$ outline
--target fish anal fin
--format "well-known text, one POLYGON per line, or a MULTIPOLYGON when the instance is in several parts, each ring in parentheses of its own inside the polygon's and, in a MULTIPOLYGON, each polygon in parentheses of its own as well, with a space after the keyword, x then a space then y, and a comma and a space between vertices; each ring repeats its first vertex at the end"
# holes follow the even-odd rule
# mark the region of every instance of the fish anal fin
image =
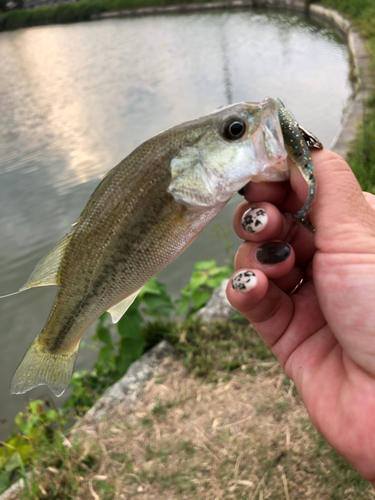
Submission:
POLYGON ((52 353, 40 345, 37 338, 31 345, 17 369, 12 380, 10 390, 12 394, 22 394, 40 385, 47 385, 56 396, 61 396, 69 384, 71 379, 77 355, 78 347, 72 352, 62 353, 52 353))
POLYGON ((111 315, 112 321, 113 323, 117 323, 125 313, 134 301, 141 290, 141 287, 140 289, 117 304, 109 309, 108 310, 108 311, 111 315))
POLYGON ((72 234, 70 231, 65 237, 61 239, 59 243, 39 261, 34 270, 31 274, 27 281, 19 290, 19 292, 35 287, 41 286, 58 285, 58 281, 57 279, 59 267, 63 256, 72 234))

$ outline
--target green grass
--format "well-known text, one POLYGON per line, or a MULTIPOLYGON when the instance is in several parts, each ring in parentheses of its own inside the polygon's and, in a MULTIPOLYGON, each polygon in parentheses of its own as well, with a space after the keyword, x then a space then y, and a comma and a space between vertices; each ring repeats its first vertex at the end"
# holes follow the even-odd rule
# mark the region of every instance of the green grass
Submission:
POLYGON ((175 348, 183 360, 184 365, 197 376, 202 377, 209 382, 216 382, 219 377, 229 377, 230 373, 241 368, 245 371, 249 372, 262 370, 262 366, 269 368, 269 364, 277 362, 270 350, 259 337, 247 322, 217 322, 205 324, 196 319, 191 319, 181 324, 157 322, 146 325, 142 332, 147 343, 147 348, 158 343, 162 339, 168 340, 175 348))
MULTIPOLYGON (((373 93, 365 106, 365 111, 362 123, 358 124, 358 131, 349 153, 347 159, 357 178, 363 190, 370 192, 375 194, 375 93, 373 93)), ((353 23, 360 31, 367 41, 367 48, 371 57, 372 67, 375 73, 375 0, 321 0, 323 5, 337 10, 347 17, 351 19, 353 23)))
POLYGON ((321 2, 324 6, 332 8, 337 10, 350 17, 354 20, 362 22, 362 21, 371 22, 375 15, 375 6, 373 0, 322 0, 321 2))
POLYGON ((38 500, 48 499, 93 498, 92 490, 100 499, 133 498, 142 493, 142 498, 184 498, 191 500, 219 493, 230 500, 246 500, 258 491, 254 499, 267 498, 278 500, 284 497, 283 477, 287 481, 290 499, 303 498, 308 489, 312 498, 324 500, 368 500, 371 487, 333 450, 312 426, 297 393, 291 390, 291 383, 283 374, 271 352, 248 323, 219 323, 208 325, 190 320, 181 324, 166 323, 164 328, 148 326, 144 334, 149 345, 156 343, 161 332, 175 347, 187 369, 182 368, 180 361, 175 361, 154 379, 154 385, 145 390, 136 409, 124 407, 117 415, 113 415, 93 434, 86 434, 85 426, 65 438, 59 432, 52 442, 46 441, 31 462, 32 476, 18 498, 38 500), (290 447, 286 446, 286 431, 290 437, 290 447), (240 368, 227 370, 227 366, 234 367, 236 360, 240 368))
MULTIPOLYGON (((32 9, 14 10, 6 13, 0 14, 0 30, 10 30, 27 27, 51 24, 71 23, 85 21, 89 20, 92 15, 96 15, 105 12, 115 11, 123 9, 146 7, 170 5, 172 4, 191 3, 192 0, 84 0, 77 3, 67 4, 61 4, 55 7, 40 7, 32 9)), ((194 3, 203 3, 203 0, 195 0, 194 3)), ((204 0, 206 2, 211 0, 204 0)))
POLYGON ((368 106, 363 121, 358 127, 358 131, 351 150, 348 155, 347 159, 357 178, 363 190, 375 194, 375 110, 372 106, 368 106))

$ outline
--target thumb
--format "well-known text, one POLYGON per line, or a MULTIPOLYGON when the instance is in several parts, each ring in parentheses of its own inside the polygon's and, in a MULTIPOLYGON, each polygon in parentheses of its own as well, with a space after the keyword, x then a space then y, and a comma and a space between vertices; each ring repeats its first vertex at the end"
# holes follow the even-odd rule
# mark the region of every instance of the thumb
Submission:
POLYGON ((374 211, 365 199, 360 186, 348 164, 342 157, 328 150, 321 150, 312 153, 317 179, 317 194, 310 214, 312 223, 316 230, 316 244, 318 248, 326 252, 368 252, 369 248, 363 248, 364 240, 375 239, 375 216, 374 211))

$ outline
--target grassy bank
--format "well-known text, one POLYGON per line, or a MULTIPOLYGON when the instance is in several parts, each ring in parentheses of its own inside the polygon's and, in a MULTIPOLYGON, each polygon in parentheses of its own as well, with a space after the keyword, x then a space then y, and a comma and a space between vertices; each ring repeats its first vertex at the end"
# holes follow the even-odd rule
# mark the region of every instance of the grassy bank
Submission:
POLYGON ((231 272, 230 266, 217 267, 214 261, 197 263, 189 283, 182 291, 176 305, 172 303, 163 284, 152 279, 117 325, 112 325, 106 314, 101 318, 97 326, 98 358, 94 371, 76 373, 72 381, 73 391, 63 410, 57 410, 42 401, 31 401, 25 412, 16 415, 14 431, 6 443, 0 443, 0 492, 21 476, 26 488, 9 499, 50 500, 131 498, 136 495, 140 500, 155 500, 159 498, 212 498, 213 491, 219 499, 279 499, 281 490, 291 500, 309 496, 323 500, 375 500, 371 488, 325 441, 313 427, 293 383, 286 378, 272 353, 244 318, 238 315, 229 322, 203 323, 192 314, 201 308, 214 288, 231 272), (84 418, 68 433, 67 425, 81 418, 108 386, 123 374, 131 362, 164 338, 175 347, 175 356, 138 399, 135 407, 118 408, 101 427, 94 426, 84 418), (181 322, 169 319, 172 311, 184 314, 186 318, 181 322), (162 315, 164 319, 145 322, 143 312, 149 317, 162 315))
MULTIPOLYGON (((61 4, 55 7, 40 7, 32 9, 14 10, 4 14, 0 14, 0 30, 10 30, 25 27, 53 24, 70 23, 85 21, 89 20, 92 15, 96 15, 105 12, 136 8, 162 6, 187 3, 192 3, 192 0, 83 0, 77 3, 73 3, 61 4)), ((194 3, 205 3, 212 0, 194 0, 194 3)))
MULTIPOLYGON (((347 157, 349 163, 361 185, 363 190, 370 192, 375 194, 375 92, 367 102, 363 121, 358 127, 358 131, 350 152, 347 157)), ((372 0, 322 0, 321 5, 335 9, 352 20, 353 24, 358 28, 367 41, 367 48, 370 54, 372 61, 372 67, 375 72, 375 2, 372 0)))
POLYGON ((62 500, 95 498, 103 500, 136 498, 142 500, 154 500, 162 498, 191 500, 216 498, 229 500, 262 499, 276 500, 309 498, 323 500, 375 500, 371 485, 362 479, 325 441, 313 427, 294 385, 284 375, 270 350, 248 324, 231 322, 205 325, 191 320, 179 325, 170 323, 162 328, 151 328, 145 336, 152 344, 161 336, 166 338, 176 347, 177 357, 165 360, 162 371, 148 383, 134 404, 120 407, 98 426, 84 419, 66 437, 58 433, 52 443, 45 439, 31 464, 32 476, 27 481, 27 488, 10 499, 41 500, 45 498, 62 500))

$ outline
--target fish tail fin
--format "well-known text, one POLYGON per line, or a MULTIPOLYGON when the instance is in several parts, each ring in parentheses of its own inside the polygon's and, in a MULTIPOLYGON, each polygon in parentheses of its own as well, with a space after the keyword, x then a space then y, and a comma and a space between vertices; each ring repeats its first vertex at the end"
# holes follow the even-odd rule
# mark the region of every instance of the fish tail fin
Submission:
POLYGON ((14 375, 11 383, 10 392, 13 394, 22 394, 40 385, 47 385, 56 396, 61 396, 67 387, 71 379, 77 355, 78 347, 72 352, 55 354, 40 344, 37 337, 29 348, 14 375))

